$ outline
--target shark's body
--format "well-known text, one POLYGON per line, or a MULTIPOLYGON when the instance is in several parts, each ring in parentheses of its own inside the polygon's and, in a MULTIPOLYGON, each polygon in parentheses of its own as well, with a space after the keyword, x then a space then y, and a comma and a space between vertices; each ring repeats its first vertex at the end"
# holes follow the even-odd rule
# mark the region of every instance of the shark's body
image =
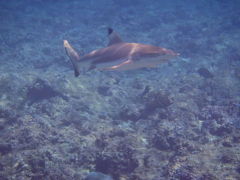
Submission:
POLYGON ((107 47, 101 49, 95 50, 81 57, 78 54, 70 45, 67 40, 64 40, 64 46, 73 66, 75 74, 75 76, 79 76, 79 69, 78 64, 81 64, 81 66, 88 70, 96 68, 103 70, 126 70, 137 69, 145 67, 155 67, 159 64, 175 57, 179 55, 171 50, 155 46, 137 43, 133 43, 123 42, 116 32, 109 28, 109 43, 107 47))

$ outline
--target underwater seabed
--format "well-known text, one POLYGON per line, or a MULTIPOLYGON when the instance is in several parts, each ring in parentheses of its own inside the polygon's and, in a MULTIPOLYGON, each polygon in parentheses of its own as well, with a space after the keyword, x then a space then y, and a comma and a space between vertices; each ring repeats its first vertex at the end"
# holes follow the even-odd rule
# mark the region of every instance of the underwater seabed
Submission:
POLYGON ((0 2, 0 37, 2 44, 0 48, 0 179, 33 180, 113 180, 173 180, 207 180, 240 179, 240 72, 239 29, 238 10, 239 4, 232 4, 223 0, 207 2, 200 1, 193 7, 188 7, 178 1, 174 4, 160 4, 154 1, 150 4, 145 1, 141 3, 131 3, 126 1, 106 0, 98 5, 92 1, 88 4, 74 0, 70 2, 60 1, 38 2, 22 1, 0 2), (105 46, 107 42, 105 30, 110 23, 126 40, 148 43, 170 48, 182 55, 178 58, 153 69, 149 68, 131 71, 118 72, 92 70, 75 78, 69 62, 62 46, 62 39, 69 39, 77 50, 84 50, 80 54, 105 46))

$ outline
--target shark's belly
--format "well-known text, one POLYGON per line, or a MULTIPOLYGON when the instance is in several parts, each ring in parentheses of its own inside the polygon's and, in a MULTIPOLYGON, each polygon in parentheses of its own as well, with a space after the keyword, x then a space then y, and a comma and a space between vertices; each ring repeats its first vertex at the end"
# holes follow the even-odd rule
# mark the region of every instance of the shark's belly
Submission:
POLYGON ((106 57, 106 60, 102 61, 95 62, 93 65, 94 66, 98 69, 103 70, 107 68, 121 64, 127 60, 127 58, 111 59, 107 59, 106 57))

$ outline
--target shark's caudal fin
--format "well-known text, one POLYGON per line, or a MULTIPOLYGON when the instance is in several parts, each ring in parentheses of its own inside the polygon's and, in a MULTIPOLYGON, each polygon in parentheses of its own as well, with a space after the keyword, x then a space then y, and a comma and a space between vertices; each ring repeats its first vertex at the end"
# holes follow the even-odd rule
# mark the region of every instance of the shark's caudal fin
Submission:
POLYGON ((123 42, 119 35, 111 28, 108 28, 108 32, 109 42, 108 46, 110 46, 114 44, 123 42))
POLYGON ((79 70, 77 62, 80 60, 80 56, 78 54, 72 47, 67 40, 64 40, 63 42, 65 50, 66 50, 66 53, 69 57, 73 67, 74 71, 75 77, 78 77, 80 73, 79 70))

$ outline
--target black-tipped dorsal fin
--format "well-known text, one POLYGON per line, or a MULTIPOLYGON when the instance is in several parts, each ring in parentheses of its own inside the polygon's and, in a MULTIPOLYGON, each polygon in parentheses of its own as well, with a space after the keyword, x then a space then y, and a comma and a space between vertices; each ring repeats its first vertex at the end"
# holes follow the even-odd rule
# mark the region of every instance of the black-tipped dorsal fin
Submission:
POLYGON ((111 28, 108 28, 108 33, 109 41, 108 46, 112 46, 111 45, 123 42, 119 35, 111 28))

